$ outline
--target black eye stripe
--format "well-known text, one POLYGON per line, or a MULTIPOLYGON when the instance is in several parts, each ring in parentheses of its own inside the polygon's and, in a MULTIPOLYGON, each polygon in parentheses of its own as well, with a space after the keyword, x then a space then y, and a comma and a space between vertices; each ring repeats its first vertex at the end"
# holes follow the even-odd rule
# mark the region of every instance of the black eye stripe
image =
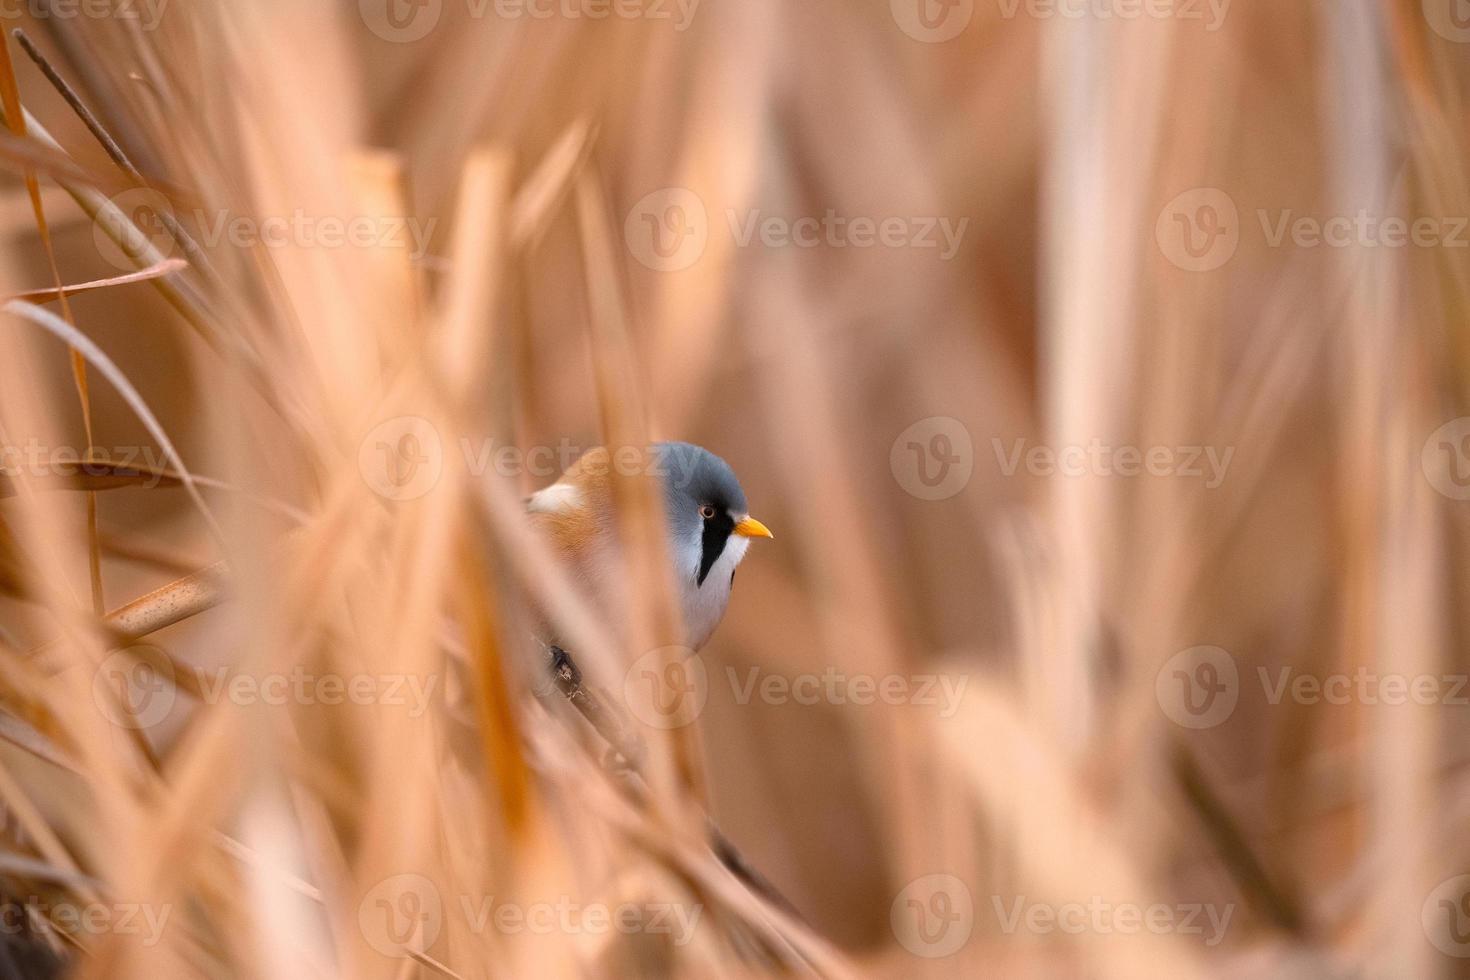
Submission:
POLYGON ((734 528, 734 522, 727 512, 718 511, 714 517, 705 520, 701 541, 701 563, 696 585, 701 587, 711 569, 722 553, 734 528))

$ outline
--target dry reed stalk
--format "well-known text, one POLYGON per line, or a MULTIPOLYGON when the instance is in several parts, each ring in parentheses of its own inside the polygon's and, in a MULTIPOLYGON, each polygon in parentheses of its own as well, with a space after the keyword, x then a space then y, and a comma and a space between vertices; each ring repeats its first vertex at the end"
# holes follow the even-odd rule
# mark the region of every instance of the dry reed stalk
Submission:
POLYGON ((1430 891, 1464 869, 1454 830, 1469 811, 1461 718, 1447 705, 1315 704, 1263 697, 1260 672, 1460 674, 1470 527, 1422 454, 1430 432, 1464 412, 1469 269, 1455 249, 1312 249, 1262 239, 1262 212, 1460 214, 1467 208, 1464 47, 1428 4, 1230 8, 1214 30, 1183 15, 1049 17, 1037 4, 811 4, 666 5, 682 27, 643 5, 606 18, 515 15, 503 3, 169 4, 158 20, 65 17, 47 0, 24 19, 26 59, 0 69, 6 113, 0 446, 163 449, 104 471, 0 469, 0 904, 26 898, 39 943, 65 952, 76 976, 962 975, 1147 976, 1454 975, 1430 891), (642 480, 618 485, 627 596, 610 622, 527 523, 521 498, 556 474, 494 464, 560 445, 643 445, 650 437, 692 439, 725 455, 778 540, 748 557, 726 622, 702 655, 704 708, 692 725, 664 732, 622 707, 628 664, 675 632, 656 498, 642 480), (1198 444, 1236 451, 1225 482, 1207 490, 1176 476, 1007 472, 1013 440, 1056 450, 1094 438, 1141 447, 1198 444), (1202 906, 1234 913, 1218 946, 1190 934, 1006 925, 1012 902, 1054 911, 1096 900, 1110 906, 1202 906), (1170 256, 1157 222, 1181 190, 1218 188, 1237 208, 1239 240, 1223 267, 1191 272, 1170 256), (1175 653, 1206 643, 1229 649, 1239 704, 1215 727, 1183 728, 1165 703, 1159 672, 1175 653), (971 219, 948 259, 914 246, 771 240, 772 229, 824 217, 971 219), (954 499, 930 501, 904 472, 899 433, 936 415, 966 431, 973 473, 954 499), (653 906, 699 916, 688 935, 509 926, 493 912, 653 906), (682 190, 703 209, 704 250, 684 268, 661 270, 640 245, 640 207, 682 190), (341 245, 229 235, 297 214, 412 226, 422 236, 341 245), (828 678, 962 684, 951 708, 789 694, 828 678), (57 909, 90 901, 171 912, 155 941, 121 929, 68 929, 57 909), (582 676, 529 640, 539 616, 554 620, 582 676), (174 206, 156 226, 122 194, 146 188, 174 206), (323 700, 328 678, 368 685, 371 698, 323 700), (938 874, 970 919, 923 890, 938 874), (924 925, 964 939, 939 957, 924 925))

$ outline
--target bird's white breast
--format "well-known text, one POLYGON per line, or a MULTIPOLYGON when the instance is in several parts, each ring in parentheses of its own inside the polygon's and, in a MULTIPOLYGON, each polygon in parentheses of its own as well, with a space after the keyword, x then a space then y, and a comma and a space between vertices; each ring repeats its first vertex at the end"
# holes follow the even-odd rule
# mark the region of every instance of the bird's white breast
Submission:
POLYGON ((680 602, 686 633, 686 645, 697 651, 708 641, 724 614, 730 598, 733 574, 749 546, 749 539, 732 534, 701 586, 697 584, 700 555, 698 540, 690 550, 687 544, 680 548, 681 553, 676 561, 679 568, 680 602))

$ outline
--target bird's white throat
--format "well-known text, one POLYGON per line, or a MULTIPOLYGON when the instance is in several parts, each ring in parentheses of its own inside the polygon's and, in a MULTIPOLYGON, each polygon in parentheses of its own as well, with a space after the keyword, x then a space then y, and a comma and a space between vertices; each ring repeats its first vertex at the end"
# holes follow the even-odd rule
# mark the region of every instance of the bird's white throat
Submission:
POLYGON ((676 563, 679 573, 681 610, 685 627, 686 645, 697 651, 707 642, 722 618, 729 601, 733 576, 736 568, 745 555, 750 543, 748 538, 732 534, 701 585, 697 583, 702 551, 699 537, 679 543, 676 563))

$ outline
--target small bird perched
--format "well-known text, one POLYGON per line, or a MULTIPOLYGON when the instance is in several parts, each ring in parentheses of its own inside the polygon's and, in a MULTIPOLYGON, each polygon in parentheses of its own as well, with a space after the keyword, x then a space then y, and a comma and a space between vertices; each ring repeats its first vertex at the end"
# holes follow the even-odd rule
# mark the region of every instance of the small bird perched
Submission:
MULTIPOLYGON (((650 469, 662 482, 667 537, 684 629, 684 646, 696 651, 706 643, 721 620, 729 600, 735 569, 746 554, 750 538, 773 536, 764 524, 748 515, 746 498, 732 469, 724 460, 701 447, 681 442, 666 442, 653 445, 647 458, 656 465, 650 469)), ((582 455, 556 482, 528 497, 527 505, 533 519, 600 609, 611 611, 622 601, 626 572, 617 550, 613 490, 614 457, 606 448, 596 448, 582 455)))

